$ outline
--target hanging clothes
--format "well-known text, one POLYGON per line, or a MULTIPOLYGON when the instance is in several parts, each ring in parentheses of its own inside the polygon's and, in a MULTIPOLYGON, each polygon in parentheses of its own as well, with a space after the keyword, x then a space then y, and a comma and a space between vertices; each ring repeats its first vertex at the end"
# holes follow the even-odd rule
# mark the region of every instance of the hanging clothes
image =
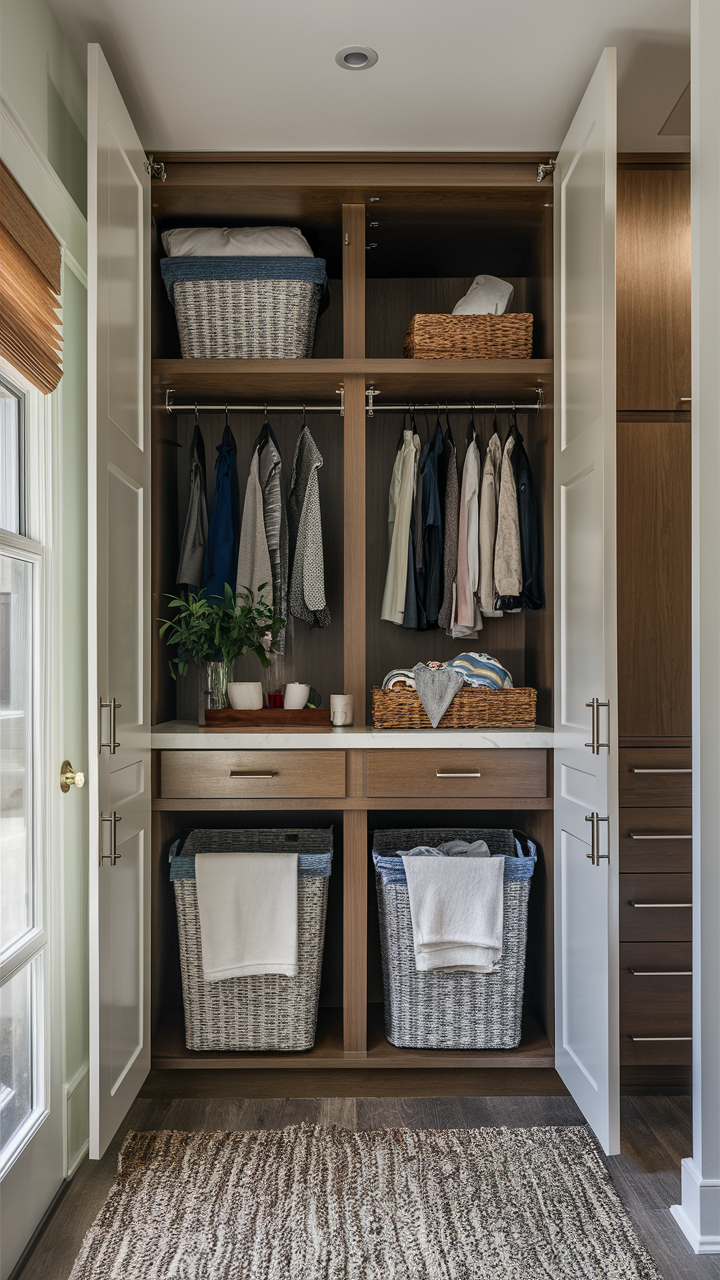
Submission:
POLYGON ((517 427, 517 421, 514 417, 512 431, 515 441, 511 457, 516 489, 520 537, 522 572, 521 604, 524 610, 538 610, 545 607, 543 561, 542 525, 528 457, 524 447, 523 438, 517 427))
POLYGON ((480 477, 480 457, 474 427, 464 462, 460 502, 458 537, 458 555, 456 584, 450 633, 455 638, 476 638, 483 625, 477 597, 479 578, 478 504, 480 477))
POLYGON ((522 570, 517 495, 512 460, 515 438, 511 432, 506 441, 502 456, 500 486, 498 502, 498 518, 494 565, 496 595, 494 603, 496 609, 501 609, 507 612, 519 612, 521 608, 522 570))
POLYGON ((215 494, 213 510, 210 518, 203 570, 202 589, 207 596, 223 598, 226 583, 236 590, 239 537, 239 502, 236 443, 226 415, 226 424, 221 443, 217 448, 218 455, 215 466, 215 494))
POLYGON ((410 527, 416 479, 416 471, 420 448, 420 438, 410 429, 404 429, 397 452, 390 485, 388 520, 389 554, 384 593, 381 609, 381 619, 400 625, 403 623, 407 582, 410 527))
MULTIPOLYGON (((415 547, 414 572, 414 629, 425 630, 437 626, 438 616, 442 601, 443 571, 442 520, 438 475, 438 463, 443 447, 442 429, 438 418, 432 438, 423 447, 420 458, 420 474, 418 478, 413 536, 415 547)), ((410 619, 407 607, 403 627, 411 626, 413 596, 411 591, 410 619)))
POLYGON ((206 464, 204 440, 196 417, 190 452, 189 481, 189 500, 178 566, 177 583, 197 591, 202 583, 204 562, 208 536, 208 524, 206 486, 206 464))
POLYGON ((245 495, 236 574, 236 592, 252 591, 255 604, 262 598, 265 604, 272 603, 272 570, 265 529, 263 506, 263 493, 260 481, 260 466, 261 436, 254 443, 245 495))
POLYGON ((304 425, 297 442, 293 461, 288 501, 289 559, 292 566, 289 587, 289 609, 291 614, 312 626, 324 627, 330 624, 330 616, 325 597, 323 543, 318 474, 323 459, 308 428, 304 425))
POLYGON ((422 472, 427 457, 428 441, 420 448, 416 466, 408 545, 408 558, 406 580, 406 588, 403 619, 403 627, 407 629, 420 629, 420 614, 417 595, 417 577, 422 567, 422 472), (420 569, 418 569, 418 559, 420 564, 420 569))
POLYGON ((443 441, 443 450, 438 466, 441 501, 444 519, 443 598, 438 618, 438 625, 443 628, 447 628, 451 625, 453 592, 457 567, 459 504, 459 485, 456 449, 449 422, 443 441))
POLYGON ((479 527, 480 573, 480 605, 483 615, 487 617, 502 617, 502 610, 495 609, 494 565, 497 527, 497 519, 502 456, 502 450, 495 419, 493 433, 488 444, 483 469, 480 498, 479 527))
MULTIPOLYGON (((288 612, 288 565, 289 557, 287 512, 282 483, 282 458, 277 441, 270 425, 266 421, 260 434, 259 480, 263 496, 263 516, 267 546, 271 565, 273 606, 277 614, 287 620, 288 612)), ((286 630, 284 626, 278 634, 275 651, 282 654, 285 648, 286 630)))

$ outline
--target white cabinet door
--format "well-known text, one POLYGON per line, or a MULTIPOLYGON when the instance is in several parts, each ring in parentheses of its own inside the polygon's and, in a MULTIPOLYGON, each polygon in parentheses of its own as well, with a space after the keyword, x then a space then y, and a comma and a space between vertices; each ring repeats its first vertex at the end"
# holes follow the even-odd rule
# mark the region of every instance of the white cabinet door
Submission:
POLYGON ((616 50, 606 48, 558 155, 554 177, 556 358, 555 489, 555 899, 556 1067, 608 1154, 619 1150, 618 884, 615 478, 615 305, 616 50))
POLYGON ((150 184, 144 152, 99 45, 88 46, 89 505, 89 746, 94 762, 90 770, 90 1156, 99 1159, 140 1088, 150 1066, 149 950, 150 860, 150 530, 149 269, 150 184))

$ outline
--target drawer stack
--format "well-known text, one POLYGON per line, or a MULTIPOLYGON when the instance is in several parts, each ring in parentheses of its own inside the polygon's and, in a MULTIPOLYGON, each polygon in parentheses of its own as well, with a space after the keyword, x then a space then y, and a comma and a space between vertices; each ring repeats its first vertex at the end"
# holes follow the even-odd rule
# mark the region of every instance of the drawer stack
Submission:
POLYGON ((692 1045, 692 923, 691 750, 689 748, 624 748, 619 751, 620 847, 620 1011, 621 1065, 628 1066, 690 1064, 692 1045))

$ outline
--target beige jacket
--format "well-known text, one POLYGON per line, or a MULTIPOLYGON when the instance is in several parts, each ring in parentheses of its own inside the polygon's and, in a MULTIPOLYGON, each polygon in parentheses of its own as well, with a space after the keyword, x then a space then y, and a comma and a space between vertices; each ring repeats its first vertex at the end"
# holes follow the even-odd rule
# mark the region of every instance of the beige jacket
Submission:
POLYGON ((494 565, 502 456, 501 443, 496 431, 490 439, 486 453, 481 484, 479 524, 480 578, 480 605, 483 615, 490 617, 502 617, 502 611, 494 608, 495 591, 494 586, 494 565))
POLYGON ((381 610, 381 619, 400 625, 403 623, 406 597, 410 526, 420 450, 420 438, 408 429, 403 432, 403 443, 396 456, 390 485, 388 518, 389 554, 384 593, 381 610))
POLYGON ((517 608, 506 605, 507 612, 520 612, 519 596, 522 590, 522 570, 519 523, 516 489, 511 459, 515 441, 512 435, 507 440, 502 458, 498 507, 498 522, 494 562, 495 588, 495 599, 518 598, 517 608))

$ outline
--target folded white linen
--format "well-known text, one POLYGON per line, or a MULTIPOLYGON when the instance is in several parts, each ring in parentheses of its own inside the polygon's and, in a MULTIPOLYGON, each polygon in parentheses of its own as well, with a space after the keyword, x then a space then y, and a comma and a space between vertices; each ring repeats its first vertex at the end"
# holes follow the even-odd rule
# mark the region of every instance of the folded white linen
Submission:
POLYGON ((490 973, 500 961, 503 937, 503 897, 504 857, 402 856, 406 875, 413 933, 416 970, 456 969, 490 973))
POLYGON ((313 257, 313 251, 299 228, 271 226, 267 227, 193 228, 177 228, 162 233, 162 241, 166 254, 173 257, 195 256, 272 256, 313 257))
POLYGON ((298 974, 298 936, 297 913, 298 885, 298 854, 289 852, 253 853, 224 851, 196 854, 195 868, 204 974, 205 982, 261 974, 280 974, 292 977, 298 974))

